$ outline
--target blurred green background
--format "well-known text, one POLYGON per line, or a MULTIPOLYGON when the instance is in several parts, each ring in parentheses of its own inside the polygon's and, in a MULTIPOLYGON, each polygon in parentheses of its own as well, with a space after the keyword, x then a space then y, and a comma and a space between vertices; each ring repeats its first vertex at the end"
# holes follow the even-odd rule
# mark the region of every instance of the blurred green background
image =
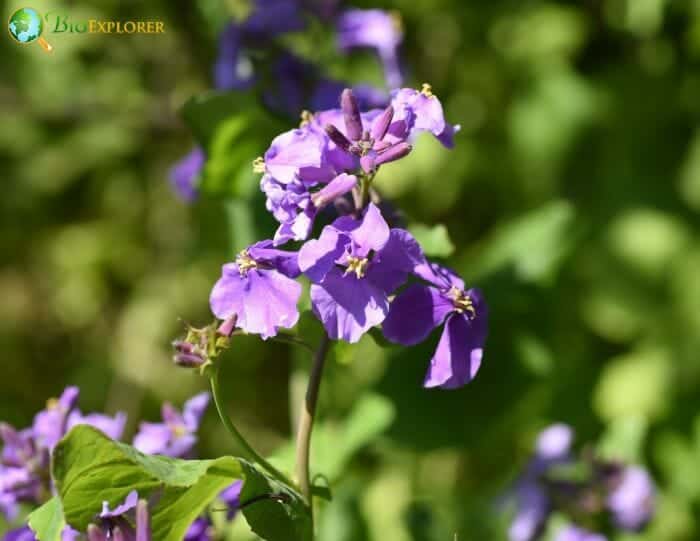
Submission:
MULTIPOLYGON (((432 247, 471 283, 484 289, 492 312, 485 360, 477 380, 459 391, 424 390, 420 383, 438 336, 413 349, 381 348, 367 335, 357 347, 336 346, 322 388, 315 468, 333 478, 334 499, 321 520, 321 540, 448 541, 458 532, 460 540, 503 540, 507 522, 495 503, 527 460, 537 431, 554 420, 573 424, 580 444, 600 442, 603 453, 649 465, 660 487, 658 515, 645 534, 620 536, 618 540, 682 541, 700 538, 700 32, 700 0, 640 0, 536 1, 396 0, 352 5, 392 8, 400 12, 406 33, 403 51, 411 87, 430 81, 452 121, 463 125, 453 152, 425 137, 407 160, 384 168, 376 185, 417 224, 445 224, 451 241, 439 237, 432 247)), ((35 45, 18 46, 6 35, 0 42, 0 155, 4 188, 0 200, 0 342, 3 372, 0 382, 0 418, 21 427, 68 383, 82 387, 81 409, 129 412, 129 439, 140 419, 157 420, 163 399, 179 404, 207 383, 200 377, 172 366, 169 342, 183 331, 182 319, 197 325, 209 322, 208 294, 221 265, 252 240, 272 235, 250 165, 272 136, 254 123, 246 127, 249 144, 240 158, 248 184, 233 197, 204 197, 192 207, 179 201, 167 182, 168 167, 192 147, 192 137, 177 111, 189 97, 209 89, 218 29, 241 7, 235 0, 60 2, 34 0, 36 10, 65 9, 76 19, 164 19, 164 36, 55 35, 51 56, 35 45)), ((284 345, 240 338, 226 357, 224 374, 231 413, 251 440, 283 462, 304 386, 308 355, 284 345)), ((379 64, 371 54, 341 58, 323 32, 294 37, 296 46, 319 55, 333 75, 355 82, 380 80, 379 64)), ((201 433, 201 456, 231 453, 230 439, 210 410, 201 433)), ((5 17, 25 2, 3 3, 5 17)), ((233 535, 246 540, 242 523, 233 535)))

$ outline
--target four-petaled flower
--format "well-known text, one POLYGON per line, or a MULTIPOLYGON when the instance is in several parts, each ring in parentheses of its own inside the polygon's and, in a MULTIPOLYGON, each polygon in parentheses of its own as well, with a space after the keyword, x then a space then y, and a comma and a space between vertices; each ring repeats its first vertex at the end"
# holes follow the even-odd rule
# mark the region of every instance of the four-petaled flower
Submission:
POLYGON ((179 458, 189 457, 197 440, 196 434, 210 398, 209 393, 203 392, 189 399, 184 405, 181 413, 169 403, 163 403, 162 412, 163 423, 142 422, 133 442, 134 447, 143 453, 164 455, 179 458))
POLYGON ((444 324, 444 329, 424 381, 426 387, 456 388, 470 382, 475 376, 481 364, 487 331, 487 308, 480 290, 472 288, 465 290, 464 281, 452 272, 435 264, 423 263, 416 268, 415 274, 427 281, 430 285, 412 284, 395 298, 391 305, 390 312, 383 325, 384 334, 390 341, 405 345, 414 345, 424 340, 434 328, 444 324))
POLYGON ((234 263, 223 264, 221 278, 217 281, 210 295, 211 310, 218 319, 227 320, 235 316, 237 327, 249 333, 259 334, 265 339, 276 335, 280 327, 291 328, 296 324, 299 316, 297 304, 301 294, 301 285, 292 279, 300 274, 296 253, 274 249, 270 240, 257 243, 239 253, 234 263))
POLYGON ((408 232, 400 229, 390 229, 376 206, 371 203, 362 219, 357 220, 349 216, 340 217, 331 225, 324 228, 319 238, 306 242, 299 252, 299 267, 313 283, 310 291, 313 311, 322 322, 330 338, 356 342, 372 327, 381 323, 390 309, 388 296, 404 281, 422 257, 418 244, 408 232))
POLYGON ((139 499, 137 491, 133 489, 125 498, 123 502, 117 505, 114 509, 110 509, 109 502, 103 501, 103 508, 97 517, 98 524, 89 524, 87 532, 88 541, 118 541, 122 540, 145 541, 151 541, 150 517, 147 503, 144 499, 139 499))

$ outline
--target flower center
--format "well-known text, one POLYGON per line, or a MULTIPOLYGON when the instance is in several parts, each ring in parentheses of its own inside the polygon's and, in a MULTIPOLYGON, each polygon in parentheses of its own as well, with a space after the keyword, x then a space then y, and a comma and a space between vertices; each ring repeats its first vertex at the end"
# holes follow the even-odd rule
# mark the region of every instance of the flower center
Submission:
POLYGON ((252 163, 252 165, 254 173, 264 173, 265 171, 265 165, 264 158, 259 156, 252 163))
POLYGON ((307 110, 303 110, 300 115, 300 127, 302 127, 306 126, 312 122, 314 118, 314 116, 311 112, 307 110))
POLYGON ((250 256, 247 250, 242 250, 236 257, 235 262, 238 267, 239 272, 241 276, 246 276, 249 270, 257 268, 258 266, 257 262, 252 258, 250 256))
POLYGON ((451 299, 456 311, 460 313, 466 313, 469 319, 472 320, 476 318, 477 314, 471 297, 463 291, 454 286, 447 293, 450 299, 451 299))
POLYGON ((171 425, 171 429, 173 434, 175 438, 181 438, 187 435, 187 428, 183 425, 179 424, 171 425))
POLYGON ((429 98, 434 97, 434 94, 433 94, 431 85, 427 83, 423 83, 422 85, 421 94, 429 98))
POLYGON ((349 273, 354 273, 358 279, 364 278, 369 262, 368 258, 361 258, 352 256, 348 256, 347 260, 348 262, 345 274, 346 275, 349 273))

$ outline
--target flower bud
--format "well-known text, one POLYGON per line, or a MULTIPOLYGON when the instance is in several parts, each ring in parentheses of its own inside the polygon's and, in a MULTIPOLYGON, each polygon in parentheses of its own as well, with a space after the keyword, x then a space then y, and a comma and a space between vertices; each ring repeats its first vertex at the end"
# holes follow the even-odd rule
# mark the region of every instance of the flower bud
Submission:
POLYGON ((343 112, 345 124, 349 139, 352 141, 359 141, 362 137, 362 123, 358 105, 351 89, 347 88, 341 93, 341 108, 343 112))

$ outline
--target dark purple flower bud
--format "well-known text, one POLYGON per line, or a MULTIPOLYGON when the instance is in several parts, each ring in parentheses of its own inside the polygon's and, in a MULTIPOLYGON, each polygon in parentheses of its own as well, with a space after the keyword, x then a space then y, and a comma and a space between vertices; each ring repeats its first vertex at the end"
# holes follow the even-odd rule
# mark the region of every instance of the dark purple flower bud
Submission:
POLYGON ((202 366, 207 360, 206 355, 200 351, 198 347, 188 342, 181 340, 177 340, 172 343, 176 353, 173 357, 173 362, 177 365, 189 368, 192 368, 202 366))
POLYGON ((331 140, 339 147, 348 152, 352 143, 333 125, 329 124, 324 127, 325 131, 331 140))
POLYGON ((390 104, 385 110, 374 122, 372 126, 371 135, 374 140, 381 141, 385 136, 392 121, 394 114, 394 109, 390 104))
POLYGON ((358 105, 351 89, 347 88, 341 93, 341 107, 348 136, 351 141, 358 141, 362 138, 363 128, 358 105))
POLYGON ((412 146, 405 142, 401 142, 387 148, 379 153, 374 160, 376 166, 394 161, 406 156, 411 152, 412 146))

